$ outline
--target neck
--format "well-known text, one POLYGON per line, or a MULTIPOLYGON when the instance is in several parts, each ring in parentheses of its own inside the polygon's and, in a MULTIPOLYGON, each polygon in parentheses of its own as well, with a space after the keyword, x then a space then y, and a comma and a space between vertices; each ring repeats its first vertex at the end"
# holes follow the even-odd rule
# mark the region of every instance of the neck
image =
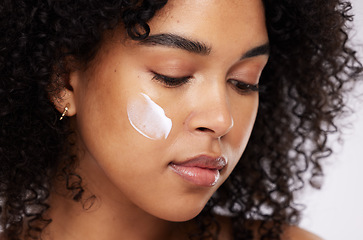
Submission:
POLYGON ((109 240, 130 239, 136 240, 171 239, 186 239, 182 229, 184 224, 179 223, 175 223, 160 219, 146 212, 132 203, 127 199, 123 199, 118 193, 118 189, 114 188, 111 184, 105 184, 104 174, 99 172, 99 168, 91 163, 82 164, 82 161, 76 171, 79 176, 82 176, 82 186, 86 186, 86 188, 81 201, 77 202, 73 200, 68 191, 64 192, 65 187, 65 183, 57 182, 54 186, 55 191, 52 192, 50 198, 50 209, 48 214, 52 221, 44 231, 41 239, 50 240, 76 240, 83 239, 96 240, 105 239, 109 240))
POLYGON ((177 223, 172 223, 156 218, 145 213, 135 211, 131 212, 127 209, 122 209, 122 207, 113 205, 102 199, 95 199, 94 205, 88 210, 84 209, 81 203, 55 193, 51 196, 51 206, 55 206, 48 212, 53 221, 45 230, 44 239, 49 239, 56 240, 60 239, 65 240, 87 239, 92 240, 106 239, 110 240, 117 239, 132 239, 136 240, 147 239, 171 239, 173 234, 177 229, 177 223))

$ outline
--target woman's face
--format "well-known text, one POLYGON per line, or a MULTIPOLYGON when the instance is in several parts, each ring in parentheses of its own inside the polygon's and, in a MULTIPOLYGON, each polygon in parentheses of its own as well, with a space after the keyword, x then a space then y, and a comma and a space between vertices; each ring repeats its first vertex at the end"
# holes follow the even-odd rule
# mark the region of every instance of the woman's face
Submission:
POLYGON ((258 106, 258 95, 254 86, 258 83, 260 74, 267 61, 267 47, 268 39, 265 27, 264 10, 261 1, 239 0, 195 0, 175 1, 171 0, 150 22, 151 36, 145 41, 133 41, 128 38, 124 30, 120 28, 105 37, 105 41, 88 70, 72 72, 70 80, 74 102, 71 106, 76 112, 76 127, 79 134, 80 162, 79 170, 89 189, 104 202, 111 202, 141 210, 156 217, 172 221, 182 221, 190 219, 198 214, 215 191, 226 179, 236 165, 245 148, 253 126, 258 106))

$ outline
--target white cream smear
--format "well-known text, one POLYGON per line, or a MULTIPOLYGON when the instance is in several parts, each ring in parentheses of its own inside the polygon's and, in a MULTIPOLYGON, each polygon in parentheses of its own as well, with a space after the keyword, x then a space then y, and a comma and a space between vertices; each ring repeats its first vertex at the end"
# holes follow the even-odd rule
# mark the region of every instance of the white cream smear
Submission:
POLYGON ((156 140, 161 139, 166 139, 171 131, 172 125, 172 120, 165 115, 165 111, 148 96, 142 92, 140 97, 136 98, 129 102, 127 106, 127 110, 128 118, 130 123, 133 127, 137 131, 144 136, 150 139, 156 140))

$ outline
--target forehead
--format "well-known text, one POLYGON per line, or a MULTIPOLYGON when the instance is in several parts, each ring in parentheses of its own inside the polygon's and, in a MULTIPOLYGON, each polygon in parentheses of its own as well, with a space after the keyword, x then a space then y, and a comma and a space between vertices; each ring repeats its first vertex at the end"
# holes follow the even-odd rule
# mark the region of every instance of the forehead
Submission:
POLYGON ((151 30, 151 34, 170 33, 188 37, 205 43, 216 48, 221 47, 228 51, 228 46, 243 46, 247 49, 241 49, 241 51, 250 49, 255 46, 268 42, 268 38, 265 23, 264 9, 262 1, 258 0, 186 0, 182 1, 178 0, 170 0, 164 8, 159 11, 156 15, 149 23, 151 30))

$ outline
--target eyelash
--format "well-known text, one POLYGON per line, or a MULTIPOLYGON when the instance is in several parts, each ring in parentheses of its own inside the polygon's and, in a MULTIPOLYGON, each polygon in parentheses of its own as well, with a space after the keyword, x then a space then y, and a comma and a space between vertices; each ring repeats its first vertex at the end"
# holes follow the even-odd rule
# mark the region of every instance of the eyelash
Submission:
POLYGON ((229 81, 239 94, 243 95, 246 94, 253 92, 259 92, 260 90, 259 84, 248 84, 234 79, 230 79, 227 81, 229 81))
MULTIPOLYGON (((189 80, 193 77, 189 76, 176 78, 167 76, 153 72, 154 76, 152 79, 158 81, 162 83, 168 87, 178 87, 184 84, 189 82, 189 80)), ((251 92, 259 92, 260 88, 258 84, 254 85, 255 84, 249 84, 233 79, 229 79, 228 82, 232 84, 232 85, 236 90, 239 94, 243 95, 247 94, 251 92)))
POLYGON ((153 71, 154 77, 151 79, 156 80, 162 83, 168 87, 178 87, 190 81, 191 76, 183 77, 176 78, 163 75, 159 74, 153 71))

